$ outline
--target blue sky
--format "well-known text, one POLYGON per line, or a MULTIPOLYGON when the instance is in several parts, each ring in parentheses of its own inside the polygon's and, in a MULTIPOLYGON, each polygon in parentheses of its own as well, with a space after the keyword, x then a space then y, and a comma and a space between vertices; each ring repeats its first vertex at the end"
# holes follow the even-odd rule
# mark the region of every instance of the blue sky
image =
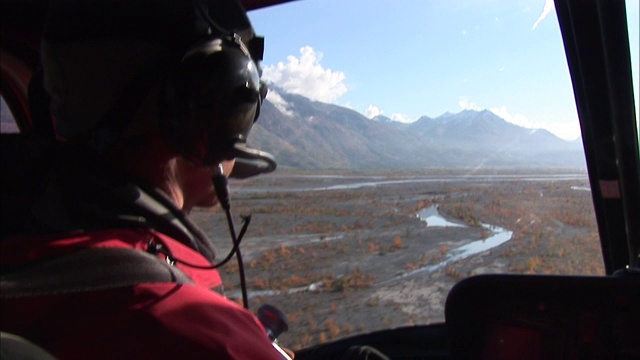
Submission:
MULTIPOLYGON (((422 116, 436 117, 446 112, 455 113, 465 109, 489 109, 506 120, 531 128, 546 128, 565 140, 579 137, 579 128, 570 79, 555 10, 551 1, 530 0, 301 0, 248 13, 257 33, 266 37, 263 77, 289 91, 307 96, 313 99, 349 107, 370 117, 378 113, 403 122, 415 121, 422 116)), ((634 72, 638 70, 638 0, 629 0, 628 9, 634 72)), ((276 92, 270 92, 269 99, 286 111, 291 111, 276 92)), ((637 103, 637 74, 633 76, 637 103)))

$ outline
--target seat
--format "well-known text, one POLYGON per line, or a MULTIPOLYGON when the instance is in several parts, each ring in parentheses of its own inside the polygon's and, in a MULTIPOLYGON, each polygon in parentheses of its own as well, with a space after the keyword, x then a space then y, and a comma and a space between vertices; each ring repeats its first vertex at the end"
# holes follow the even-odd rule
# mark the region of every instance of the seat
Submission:
POLYGON ((56 358, 39 346, 28 340, 14 334, 4 332, 0 332, 0 358, 4 360, 53 360, 56 358))

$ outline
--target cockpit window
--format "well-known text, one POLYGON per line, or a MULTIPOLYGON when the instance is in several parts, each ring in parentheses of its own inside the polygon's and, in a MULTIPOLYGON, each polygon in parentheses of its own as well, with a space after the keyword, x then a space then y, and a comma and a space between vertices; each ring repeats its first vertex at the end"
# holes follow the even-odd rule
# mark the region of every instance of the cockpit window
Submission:
POLYGON ((0 97, 0 112, 1 110, 0 116, 1 120, 0 125, 1 123, 0 133, 18 133, 19 129, 13 116, 10 110, 3 97, 0 97))
MULTIPOLYGON (((406 1, 296 1, 248 13, 256 30, 266 40, 263 77, 271 90, 248 142, 275 155, 279 163, 277 173, 230 183, 235 213, 252 214, 252 221, 242 247, 252 308, 266 302, 279 306, 288 315, 291 330, 279 339, 297 349, 359 333, 402 326, 443 322, 445 297, 455 283, 468 276, 491 273, 604 275, 604 269, 573 90, 553 1, 406 1)), ((192 214, 224 254, 231 246, 223 215, 202 210, 192 214)), ((240 298, 237 265, 221 269, 228 296, 240 298)), ((638 54, 638 3, 631 1, 630 26, 632 54, 638 54)))
POLYGON ((640 138, 640 112, 640 108, 639 103, 640 95, 639 91, 640 87, 639 75, 638 73, 640 68, 639 57, 639 46, 640 42, 639 35, 640 31, 639 18, 640 6, 638 1, 628 1, 626 3, 627 20, 629 32, 629 41, 631 53, 631 60, 632 66, 631 70, 632 74, 635 108, 636 121, 638 133, 638 138, 640 138))

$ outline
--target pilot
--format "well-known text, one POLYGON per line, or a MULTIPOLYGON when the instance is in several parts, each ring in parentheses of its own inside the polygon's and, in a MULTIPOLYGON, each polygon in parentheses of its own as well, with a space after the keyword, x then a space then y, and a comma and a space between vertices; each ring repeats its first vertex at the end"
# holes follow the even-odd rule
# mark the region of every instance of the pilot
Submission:
POLYGON ((137 0, 51 1, 42 42, 43 85, 50 98, 56 141, 51 168, 38 191, 28 222, 28 233, 4 239, 1 244, 3 277, 0 330, 22 336, 62 359, 137 358, 280 359, 284 357, 268 337, 264 326, 253 313, 214 290, 222 285, 217 269, 220 261, 210 240, 186 215, 196 206, 212 207, 219 202, 211 178, 224 185, 224 180, 233 170, 235 158, 260 157, 260 152, 247 146, 246 137, 257 118, 267 89, 259 78, 262 43, 253 30, 241 5, 234 0, 153 1, 137 0))

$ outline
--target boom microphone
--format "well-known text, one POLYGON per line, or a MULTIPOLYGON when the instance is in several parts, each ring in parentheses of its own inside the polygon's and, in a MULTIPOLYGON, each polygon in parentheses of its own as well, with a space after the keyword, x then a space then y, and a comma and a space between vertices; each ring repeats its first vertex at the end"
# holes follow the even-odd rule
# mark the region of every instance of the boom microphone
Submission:
POLYGON ((277 166, 274 156, 266 152, 248 147, 245 143, 239 143, 234 146, 232 153, 235 157, 235 164, 229 177, 238 179, 242 179, 266 173, 273 172, 277 166))

